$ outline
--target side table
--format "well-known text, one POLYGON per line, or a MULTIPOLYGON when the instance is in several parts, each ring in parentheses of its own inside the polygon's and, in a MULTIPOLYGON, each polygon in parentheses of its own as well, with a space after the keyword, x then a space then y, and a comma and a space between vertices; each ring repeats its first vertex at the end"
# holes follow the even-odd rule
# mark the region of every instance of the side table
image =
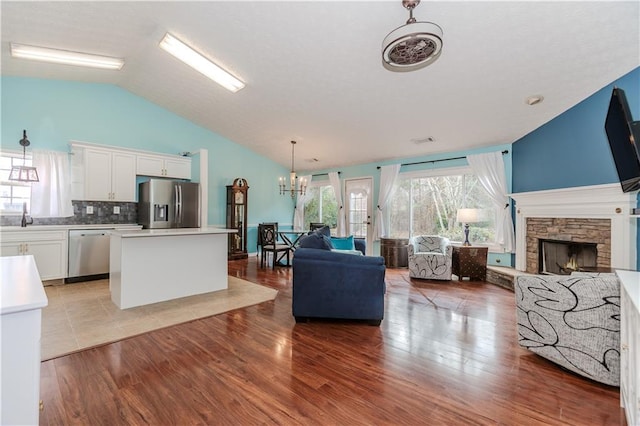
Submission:
POLYGON ((385 266, 388 268, 408 268, 408 257, 407 246, 409 242, 409 239, 397 238, 380 238, 380 247, 381 255, 385 261, 385 266))
POLYGON ((472 280, 486 280, 486 270, 488 250, 488 247, 470 246, 453 246, 452 261, 452 273, 456 275, 460 281, 464 277, 468 277, 472 280))

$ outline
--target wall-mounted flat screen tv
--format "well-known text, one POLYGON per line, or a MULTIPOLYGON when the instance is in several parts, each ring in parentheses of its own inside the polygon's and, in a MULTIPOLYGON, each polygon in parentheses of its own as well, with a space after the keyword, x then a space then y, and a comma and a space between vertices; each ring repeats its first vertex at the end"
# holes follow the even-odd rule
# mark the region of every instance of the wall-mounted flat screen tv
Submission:
POLYGON ((619 88, 614 88, 612 94, 607 115, 605 122, 605 129, 623 192, 632 192, 640 189, 640 154, 638 145, 640 142, 640 121, 633 121, 624 91, 619 88))

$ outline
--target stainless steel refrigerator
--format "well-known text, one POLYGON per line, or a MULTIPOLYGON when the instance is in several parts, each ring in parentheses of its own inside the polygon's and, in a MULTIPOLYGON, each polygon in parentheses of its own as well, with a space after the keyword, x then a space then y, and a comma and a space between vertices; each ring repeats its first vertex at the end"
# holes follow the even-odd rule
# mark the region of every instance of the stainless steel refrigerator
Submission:
POLYGON ((157 179, 152 179, 139 184, 138 221, 144 228, 195 228, 200 227, 200 187, 199 183, 186 182, 157 179))

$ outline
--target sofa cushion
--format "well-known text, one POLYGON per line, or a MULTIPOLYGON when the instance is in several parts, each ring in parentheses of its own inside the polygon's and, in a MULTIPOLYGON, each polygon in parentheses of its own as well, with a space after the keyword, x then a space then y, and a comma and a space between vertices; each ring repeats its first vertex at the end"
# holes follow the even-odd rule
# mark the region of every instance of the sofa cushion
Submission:
POLYGON ((330 250, 334 248, 331 243, 331 239, 327 237, 320 233, 315 231, 307 235, 301 237, 299 241, 298 247, 303 248, 310 248, 317 249, 330 250))
POLYGON ((362 256, 364 254, 360 251, 355 249, 351 250, 341 249, 331 249, 332 252, 336 252, 341 253, 350 254, 362 256))
POLYGON ((346 250, 355 250, 354 239, 353 235, 348 237, 331 237, 331 242, 333 246, 335 249, 346 250))

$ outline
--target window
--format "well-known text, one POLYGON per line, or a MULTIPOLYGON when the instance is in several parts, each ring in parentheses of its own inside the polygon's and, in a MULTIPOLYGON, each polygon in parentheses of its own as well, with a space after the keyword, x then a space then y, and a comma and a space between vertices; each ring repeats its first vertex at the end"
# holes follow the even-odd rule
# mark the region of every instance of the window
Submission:
POLYGON ((400 175, 396 191, 387 210, 389 223, 389 238, 408 238, 415 235, 441 235, 458 242, 464 241, 464 225, 456 221, 457 210, 461 208, 473 208, 482 209, 484 222, 470 224, 469 242, 487 245, 492 244, 495 240, 496 209, 488 195, 469 168, 454 168, 402 174, 400 175))
POLYGON ((334 231, 337 229, 337 215, 338 207, 334 192, 331 185, 314 185, 310 184, 307 190, 306 197, 310 197, 310 200, 305 203, 304 212, 304 226, 308 229, 310 222, 321 222, 327 225, 334 231))
MULTIPOLYGON (((8 180, 12 166, 17 165, 23 165, 23 154, 2 152, 0 155, 0 211, 3 213, 21 213, 23 209, 23 203, 27 202, 27 210, 30 210, 30 205, 31 187, 29 183, 8 180)), ((27 157, 24 165, 31 166, 31 158, 27 157)))

